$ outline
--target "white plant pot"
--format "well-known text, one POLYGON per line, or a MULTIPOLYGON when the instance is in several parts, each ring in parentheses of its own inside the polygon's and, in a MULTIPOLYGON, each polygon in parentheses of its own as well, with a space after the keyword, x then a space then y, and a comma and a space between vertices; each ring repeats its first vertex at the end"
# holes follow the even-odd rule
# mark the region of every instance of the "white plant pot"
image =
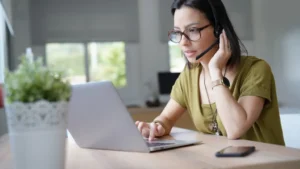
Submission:
POLYGON ((17 102, 5 106, 9 133, 10 145, 14 166, 15 169, 63 169, 65 166, 65 149, 67 118, 68 106, 68 102, 50 102, 42 100, 34 103, 23 103, 17 102))

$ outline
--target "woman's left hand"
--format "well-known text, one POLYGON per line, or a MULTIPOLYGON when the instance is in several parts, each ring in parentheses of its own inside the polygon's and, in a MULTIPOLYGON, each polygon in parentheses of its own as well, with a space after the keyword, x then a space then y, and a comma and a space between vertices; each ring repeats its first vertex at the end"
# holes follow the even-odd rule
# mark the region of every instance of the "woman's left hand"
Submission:
POLYGON ((208 66, 209 66, 210 74, 213 74, 217 72, 222 72, 222 70, 226 65, 232 53, 231 51, 230 44, 229 40, 228 39, 224 30, 224 28, 220 36, 219 48, 217 52, 215 54, 211 59, 208 66))

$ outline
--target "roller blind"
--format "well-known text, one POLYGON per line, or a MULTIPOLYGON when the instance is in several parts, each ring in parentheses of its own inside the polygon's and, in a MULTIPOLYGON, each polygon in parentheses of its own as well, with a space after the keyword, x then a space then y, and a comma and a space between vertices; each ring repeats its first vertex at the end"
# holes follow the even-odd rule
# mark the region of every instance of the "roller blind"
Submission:
POLYGON ((136 0, 30 0, 30 9, 31 31, 32 41, 33 45, 41 45, 47 42, 71 42, 94 41, 99 41, 103 42, 112 41, 138 42, 139 38, 138 6, 137 0, 136 0))

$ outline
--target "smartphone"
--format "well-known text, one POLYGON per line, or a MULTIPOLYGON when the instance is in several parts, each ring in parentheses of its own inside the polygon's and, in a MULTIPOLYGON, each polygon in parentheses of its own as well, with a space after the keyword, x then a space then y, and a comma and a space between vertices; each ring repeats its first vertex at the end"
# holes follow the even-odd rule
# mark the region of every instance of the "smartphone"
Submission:
POLYGON ((230 146, 228 147, 227 147, 217 152, 216 151, 216 156, 219 157, 243 157, 248 155, 255 151, 255 147, 253 146, 230 146))

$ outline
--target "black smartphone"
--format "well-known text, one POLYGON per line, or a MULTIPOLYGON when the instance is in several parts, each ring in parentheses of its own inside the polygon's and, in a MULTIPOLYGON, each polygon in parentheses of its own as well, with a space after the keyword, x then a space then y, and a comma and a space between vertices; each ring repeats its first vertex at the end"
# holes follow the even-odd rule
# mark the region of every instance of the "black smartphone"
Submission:
POLYGON ((230 146, 228 147, 227 147, 217 152, 216 151, 216 156, 219 157, 243 157, 248 155, 255 151, 255 147, 253 146, 230 146))

